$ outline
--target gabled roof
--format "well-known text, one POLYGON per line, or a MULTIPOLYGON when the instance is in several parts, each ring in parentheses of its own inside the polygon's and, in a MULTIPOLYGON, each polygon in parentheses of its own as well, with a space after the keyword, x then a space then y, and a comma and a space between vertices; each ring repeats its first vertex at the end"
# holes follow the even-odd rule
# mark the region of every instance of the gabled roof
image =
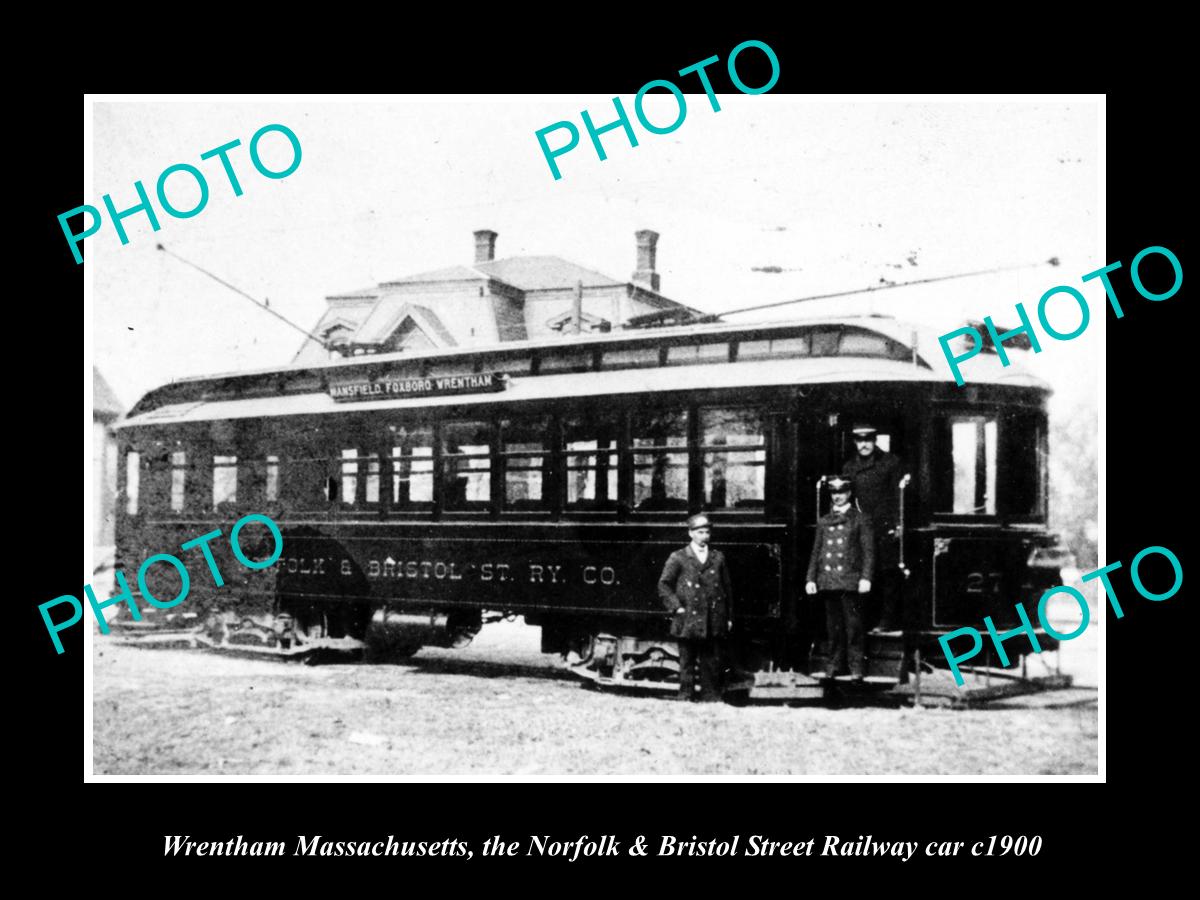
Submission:
POLYGON ((351 339, 352 344, 380 344, 387 340, 404 321, 410 318, 436 346, 454 347, 457 343, 435 313, 426 307, 408 302, 402 294, 383 297, 362 322, 351 339))
POLYGON ((124 410, 124 408, 109 385, 97 369, 93 366, 93 410, 94 420, 110 421, 120 416, 124 410))
POLYGON ((380 292, 378 286, 374 286, 366 288, 336 293, 327 296, 326 300, 356 299, 354 300, 369 300, 377 298, 380 292))
POLYGON ((523 256, 477 264, 475 268, 480 272, 523 290, 529 291, 574 288, 580 280, 585 287, 607 287, 625 284, 600 273, 556 256, 523 256))
MULTIPOLYGON (((648 286, 629 280, 621 281, 557 256, 544 255, 515 257, 480 263, 470 266, 455 265, 381 282, 378 286, 327 295, 328 306, 313 332, 320 335, 337 321, 357 330, 350 342, 357 344, 379 344, 386 340, 404 320, 399 308, 405 297, 421 300, 425 307, 410 306, 413 320, 436 346, 453 347, 456 343, 431 309, 437 309, 436 299, 447 291, 462 291, 464 286, 490 283, 496 326, 502 342, 526 339, 526 325, 518 308, 529 292, 573 290, 580 282, 585 289, 629 288, 635 301, 654 307, 678 308, 693 312, 691 308, 668 298, 648 286), (439 285, 424 292, 403 289, 421 285, 439 285)), ((308 339, 302 346, 294 359, 316 362, 322 354, 318 343, 308 339)))
MULTIPOLYGON (((371 298, 365 298, 359 302, 344 305, 328 306, 318 322, 311 332, 316 335, 323 335, 327 330, 336 325, 355 329, 374 307, 377 301, 371 298)), ((311 339, 305 342, 306 346, 313 343, 311 339)))
POLYGON ((476 264, 474 267, 452 266, 386 281, 381 285, 433 283, 452 281, 477 281, 489 278, 526 291, 572 288, 581 280, 585 287, 610 287, 628 283, 613 279, 603 274, 576 264, 557 256, 522 256, 476 264))
POLYGON ((486 276, 475 269, 462 266, 453 266, 416 274, 382 282, 381 286, 396 284, 431 283, 451 281, 477 281, 484 280, 486 276))
POLYGON ((336 316, 332 318, 321 322, 319 329, 316 333, 322 337, 328 339, 330 332, 339 328, 349 331, 351 336, 359 325, 359 321, 349 319, 342 316, 336 316))

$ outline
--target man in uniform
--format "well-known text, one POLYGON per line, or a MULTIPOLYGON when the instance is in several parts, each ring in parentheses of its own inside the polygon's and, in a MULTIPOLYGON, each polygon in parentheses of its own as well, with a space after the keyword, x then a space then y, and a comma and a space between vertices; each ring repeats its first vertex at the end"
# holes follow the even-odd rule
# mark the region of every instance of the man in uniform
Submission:
POLYGON ((875 557, 879 574, 873 585, 882 611, 875 632, 895 631, 901 624, 899 605, 901 582, 899 567, 899 543, 902 537, 898 522, 899 502, 899 487, 902 476, 900 460, 894 455, 879 449, 876 442, 877 432, 873 426, 861 424, 851 429, 857 452, 843 465, 842 476, 852 480, 858 507, 871 518, 876 540, 875 557))
POLYGON ((863 679, 865 666, 864 639, 862 624, 862 596, 871 590, 871 581, 874 570, 875 541, 870 517, 850 504, 851 481, 835 476, 827 480, 831 499, 831 511, 819 518, 807 572, 806 591, 808 595, 820 595, 825 604, 829 649, 825 676, 831 679, 845 671, 848 660, 851 676, 856 682, 863 679))
POLYGON ((658 593, 667 610, 673 614, 669 632, 679 640, 680 656, 680 688, 679 699, 709 701, 721 699, 723 664, 723 640, 730 630, 732 594, 729 573, 724 556, 720 551, 709 547, 711 524, 707 516, 701 514, 690 516, 687 523, 691 544, 672 553, 665 564, 658 585, 658 593), (699 670, 700 694, 696 697, 694 691, 695 669, 699 670))

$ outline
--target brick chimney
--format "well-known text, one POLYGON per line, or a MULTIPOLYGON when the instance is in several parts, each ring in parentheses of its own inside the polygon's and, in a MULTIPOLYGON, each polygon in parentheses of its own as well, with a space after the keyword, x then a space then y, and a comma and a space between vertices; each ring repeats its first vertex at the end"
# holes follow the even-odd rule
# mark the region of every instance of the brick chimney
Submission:
POLYGON ((646 286, 657 292, 660 285, 660 275, 655 271, 656 259, 656 246, 659 234, 651 230, 640 230, 635 232, 637 251, 637 268, 632 277, 633 282, 646 286))
POLYGON ((490 230, 479 230, 474 232, 475 242, 475 264, 493 261, 495 257, 495 245, 498 234, 490 230))

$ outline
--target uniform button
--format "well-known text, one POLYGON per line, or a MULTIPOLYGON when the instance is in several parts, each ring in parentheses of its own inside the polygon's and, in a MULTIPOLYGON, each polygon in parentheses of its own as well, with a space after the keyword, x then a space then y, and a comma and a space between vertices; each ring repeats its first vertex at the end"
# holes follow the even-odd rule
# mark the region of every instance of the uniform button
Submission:
POLYGON ((840 565, 839 565, 836 567, 838 571, 841 571, 843 567, 840 565))
POLYGON ((825 570, 827 571, 831 570, 831 566, 827 564, 826 566, 825 564, 825 570))

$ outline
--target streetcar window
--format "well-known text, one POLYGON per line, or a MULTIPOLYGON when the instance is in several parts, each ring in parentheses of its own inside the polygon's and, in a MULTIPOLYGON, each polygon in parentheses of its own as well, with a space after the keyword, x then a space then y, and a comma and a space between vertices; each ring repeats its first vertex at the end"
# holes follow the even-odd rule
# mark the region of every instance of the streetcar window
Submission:
POLYGON ((218 509, 224 503, 236 503, 237 495, 237 456, 215 455, 213 459, 212 499, 214 509, 218 509))
POLYGON ((392 505, 399 508, 427 508, 433 502, 433 439, 432 428, 428 426, 392 426, 393 437, 392 460, 392 505))
POLYGON ((581 511, 616 509, 618 491, 617 427, 614 422, 593 416, 564 419, 564 446, 566 453, 566 505, 569 510, 581 511))
POLYGON ((336 499, 337 487, 337 480, 329 475, 329 460, 322 458, 304 458, 289 456, 282 488, 289 504, 302 511, 324 511, 330 501, 336 499))
POLYGON ((577 350, 566 352, 559 351, 544 353, 540 359, 539 372, 543 374, 566 372, 577 372, 586 371, 592 369, 593 355, 592 350, 577 350))
POLYGON ((138 511, 139 477, 140 473, 140 457, 137 451, 129 450, 126 455, 126 512, 130 515, 136 515, 138 511))
POLYGON ((636 412, 632 418, 633 507, 639 511, 686 510, 688 494, 687 411, 636 412))
POLYGON ((341 456, 341 492, 342 502, 348 506, 360 502, 368 504, 378 504, 380 500, 381 470, 381 461, 378 453, 361 453, 356 449, 343 449, 341 456), (360 480, 363 488, 361 497, 358 491, 360 480))
MULTIPOLYGON (((341 496, 342 502, 348 505, 353 505, 357 498, 358 470, 358 451, 354 449, 342 449, 341 454, 342 461, 341 466, 341 496)), ((329 500, 336 499, 330 495, 329 500)))
POLYGON ((175 451, 170 454, 171 472, 170 495, 170 510, 178 512, 185 508, 186 472, 186 451, 175 451))
POLYGON ((471 374, 477 370, 474 358, 464 356, 445 360, 436 361, 429 363, 427 373, 428 377, 444 377, 471 374))
POLYGON ((810 334, 806 333, 798 336, 782 338, 745 341, 739 343, 737 359, 741 361, 760 359, 772 357, 793 357, 809 355, 811 348, 810 334))
POLYGON ((892 358, 907 358, 904 348, 880 334, 864 330, 854 329, 847 329, 843 335, 838 350, 840 355, 864 356, 892 358))
POLYGON ((841 336, 841 329, 817 329, 812 332, 812 356, 830 356, 837 355, 841 336))
POLYGON ((474 510, 486 508, 490 501, 491 481, 491 452, 493 427, 489 422, 446 422, 443 427, 442 446, 444 473, 444 507, 448 510, 474 510))
POLYGON ((1046 433, 1044 416, 1039 412, 1011 412, 1006 418, 1000 435, 999 480, 1001 487, 1000 507, 1004 514, 1016 516, 1041 516, 1044 512, 1044 486, 1046 474, 1046 433))
POLYGON ((513 510, 545 508, 547 499, 545 492, 545 474, 550 461, 549 457, 551 429, 549 419, 535 418, 528 420, 503 420, 501 424, 502 444, 500 457, 504 468, 505 507, 513 510))
POLYGON ((286 462, 281 469, 280 492, 289 508, 303 512, 328 513, 330 503, 336 501, 339 482, 336 467, 332 429, 326 426, 297 422, 294 426, 278 432, 287 437, 288 445, 284 458, 286 462))
POLYGON ((513 375, 530 373, 532 365, 532 355, 513 355, 508 354, 504 355, 486 355, 477 358, 476 364, 480 372, 493 372, 498 371, 513 375))
POLYGON ((678 346, 672 346, 668 347, 667 365, 678 365, 728 361, 729 355, 729 345, 725 343, 702 343, 678 346))
POLYGON ((958 416, 950 419, 951 460, 953 475, 953 484, 950 510, 943 510, 957 514, 980 515, 994 515, 996 511, 997 437, 997 425, 995 417, 973 416, 958 416))
POLYGON ((378 453, 370 453, 365 456, 366 468, 365 485, 365 502, 369 504, 378 504, 380 500, 381 463, 378 453))
MULTIPOLYGON (((341 450, 341 502, 348 506, 359 504, 379 504, 381 497, 382 466, 380 456, 377 452, 367 452, 354 448, 341 450)), ((349 439, 349 428, 342 435, 343 439, 349 439)), ((365 443, 368 438, 362 437, 365 443)))
POLYGON ((275 455, 268 455, 266 459, 265 480, 265 500, 269 502, 277 501, 279 498, 279 457, 275 455))
POLYGON ((701 409, 701 450, 703 454, 704 502, 713 509, 760 509, 764 507, 766 450, 763 417, 758 409, 701 409))
POLYGON ((660 362, 660 354, 658 346, 644 346, 606 351, 601 356, 601 369, 621 369, 658 366, 660 362))

